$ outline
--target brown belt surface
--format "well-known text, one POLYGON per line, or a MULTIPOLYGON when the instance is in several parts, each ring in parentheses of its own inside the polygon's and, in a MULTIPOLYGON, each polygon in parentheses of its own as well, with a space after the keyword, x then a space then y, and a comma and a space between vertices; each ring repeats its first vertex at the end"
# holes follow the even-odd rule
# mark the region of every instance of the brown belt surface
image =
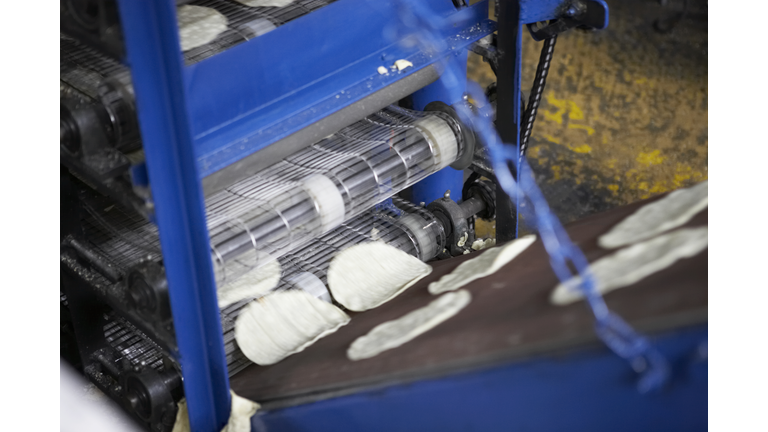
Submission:
MULTIPOLYGON (((350 323, 301 352, 270 366, 252 365, 231 378, 231 388, 241 396, 277 407, 341 394, 366 387, 425 378, 547 353, 554 353, 580 346, 599 343, 593 331, 593 316, 584 301, 565 306, 552 306, 548 298, 558 281, 550 267, 542 242, 538 240, 517 258, 494 274, 475 281, 464 287, 472 293, 472 302, 452 318, 405 344, 365 360, 349 361, 345 353, 352 342, 383 322, 395 319, 436 299, 427 290, 428 285, 476 254, 431 263, 434 272, 389 302, 371 311, 352 313, 350 323)), ((606 305, 641 331, 656 332, 676 327, 706 322, 708 302, 708 255, 706 250, 697 256, 679 261, 669 268, 649 276, 634 285, 605 294, 606 305)), ((640 207, 659 198, 655 198, 588 217, 570 224, 566 228, 573 241, 581 247, 590 263, 612 252, 597 246, 597 238, 640 207)), ((684 226, 705 226, 709 222, 706 208, 684 226)))

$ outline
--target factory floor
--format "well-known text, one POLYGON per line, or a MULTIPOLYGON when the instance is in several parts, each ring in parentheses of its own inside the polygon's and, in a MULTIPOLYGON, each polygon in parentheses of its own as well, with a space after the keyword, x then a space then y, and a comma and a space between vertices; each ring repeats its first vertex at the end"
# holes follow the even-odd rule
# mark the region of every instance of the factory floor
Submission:
MULTIPOLYGON (((654 28, 655 20, 674 16, 683 10, 683 0, 671 0, 663 7, 658 0, 607 0, 610 11, 610 23, 607 29, 597 32, 569 31, 558 38, 544 95, 531 138, 528 158, 540 186, 556 214, 566 223, 588 215, 700 182, 708 178, 708 3, 701 0, 690 0, 685 17, 669 32, 661 33, 654 28)), ((523 90, 527 98, 539 59, 541 43, 533 41, 526 29, 523 35, 523 90)), ((468 76, 484 87, 496 80, 489 66, 471 52, 468 67, 468 76)), ((494 225, 478 223, 479 235, 494 236, 494 225)))

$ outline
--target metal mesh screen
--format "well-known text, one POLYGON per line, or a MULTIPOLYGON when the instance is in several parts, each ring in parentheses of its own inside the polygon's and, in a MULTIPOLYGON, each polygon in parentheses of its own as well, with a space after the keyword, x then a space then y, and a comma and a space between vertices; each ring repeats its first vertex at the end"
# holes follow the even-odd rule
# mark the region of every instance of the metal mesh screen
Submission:
POLYGON ((286 23, 332 3, 335 0, 296 0, 283 7, 253 7, 245 5, 234 0, 196 0, 188 4, 192 5, 213 8, 224 15, 227 19, 227 29, 216 37, 214 41, 199 47, 183 52, 186 64, 193 64, 230 48, 238 44, 259 36, 286 23))
POLYGON ((159 346, 156 344, 147 336, 127 321, 113 313, 108 316, 108 322, 104 326, 104 333, 107 341, 117 352, 118 356, 115 360, 120 361, 124 359, 128 360, 133 366, 150 367, 158 371, 163 369, 162 352, 159 346))
MULTIPOLYGON (((255 250, 266 253, 277 258, 319 236, 330 228, 322 221, 338 209, 314 196, 312 183, 322 179, 328 183, 325 191, 339 198, 336 207, 341 207, 342 219, 349 219, 455 160, 458 145, 447 120, 437 114, 428 114, 395 107, 388 107, 283 160, 259 173, 209 197, 206 201, 208 223, 218 280, 223 281, 239 277, 248 266, 243 257, 255 250), (437 126, 444 134, 438 138, 426 126, 430 120, 430 128, 437 126), (453 150, 452 157, 446 156, 443 151, 446 146, 453 150)), ((426 260, 433 256, 419 257, 426 260)))
MULTIPOLYGON (((327 271, 334 255, 345 248, 368 241, 382 241, 417 257, 420 245, 412 228, 401 223, 405 215, 419 216, 426 232, 439 226, 430 213, 403 200, 393 198, 395 205, 367 211, 327 233, 309 241, 303 248, 280 257, 281 281, 275 290, 294 289, 289 281, 291 277, 303 272, 308 272, 319 278, 327 287, 327 271)), ((90 202, 83 218, 86 238, 90 245, 115 263, 124 274, 132 267, 145 259, 160 260, 159 245, 156 227, 137 216, 133 216, 116 206, 97 209, 96 203, 90 202), (158 248, 154 253, 151 248, 158 248)), ((250 364, 236 345, 234 338, 234 324, 239 312, 256 297, 242 300, 221 310, 221 315, 225 346, 230 375, 235 374, 250 364)), ((125 351, 125 355, 130 355, 130 359, 139 358, 151 365, 152 355, 158 355, 159 351, 153 351, 152 344, 144 343, 137 345, 143 339, 129 328, 123 325, 128 330, 119 330, 114 323, 109 328, 116 349, 125 351), (124 342, 129 345, 116 345, 124 342)))
POLYGON ((128 69, 117 61, 93 49, 78 41, 60 33, 60 81, 64 86, 74 88, 79 92, 93 99, 98 99, 97 89, 101 82, 107 77, 128 69))

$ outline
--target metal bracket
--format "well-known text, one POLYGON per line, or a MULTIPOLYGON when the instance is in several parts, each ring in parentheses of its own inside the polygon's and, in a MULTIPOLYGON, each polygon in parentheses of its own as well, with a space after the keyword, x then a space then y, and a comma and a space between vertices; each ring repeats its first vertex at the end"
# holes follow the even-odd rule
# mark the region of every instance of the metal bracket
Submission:
POLYGON ((561 9, 559 13, 559 18, 553 20, 536 22, 537 23, 528 24, 528 28, 534 40, 540 41, 559 34, 573 28, 578 28, 588 30, 598 30, 606 28, 608 24, 608 8, 605 2, 601 0, 573 0, 569 3, 566 3, 561 9))

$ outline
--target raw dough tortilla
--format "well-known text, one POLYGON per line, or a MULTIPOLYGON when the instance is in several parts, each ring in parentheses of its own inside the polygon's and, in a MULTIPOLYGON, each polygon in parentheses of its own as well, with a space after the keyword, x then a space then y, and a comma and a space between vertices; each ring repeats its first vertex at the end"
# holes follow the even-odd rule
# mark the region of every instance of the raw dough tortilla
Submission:
POLYGON ((204 45, 213 41, 221 33, 227 29, 227 21, 226 17, 216 10, 212 8, 190 5, 185 5, 177 8, 177 18, 179 30, 181 48, 183 52, 204 45))
POLYGON ((432 268, 418 259, 392 246, 377 241, 359 244, 344 250, 336 255, 331 262, 327 276, 329 288, 334 299, 349 310, 356 311, 363 311, 377 307, 393 298, 430 273, 432 268))
POLYGON ((426 306, 415 310, 395 320, 383 323, 375 327, 367 334, 358 338, 352 343, 347 351, 348 358, 354 361, 373 357, 384 351, 398 347, 433 328, 457 314, 461 310, 471 301, 471 294, 466 290, 461 290, 443 295, 434 300, 426 306))
POLYGON ((302 351, 319 339, 333 332, 350 321, 349 316, 335 306, 314 297, 304 291, 291 289, 272 293, 251 303, 242 310, 235 323, 235 338, 238 345, 247 358, 259 365, 271 365, 292 354, 302 351))
POLYGON ((653 237, 661 233, 678 227, 686 223, 702 210, 708 206, 708 180, 691 187, 675 191, 660 200, 644 206, 616 225, 608 232, 598 239, 598 245, 604 248, 617 248, 653 237))
MULTIPOLYGON (((230 390, 231 396, 231 411, 229 420, 221 432, 251 432, 251 418, 261 406, 259 404, 237 395, 234 391, 230 390)), ((191 432, 191 427, 189 422, 188 409, 186 399, 179 400, 176 418, 172 432, 191 432)))
MULTIPOLYGON (((708 226, 697 228, 685 228, 665 234, 620 250, 597 261, 590 266, 595 282, 596 291, 602 294, 624 287, 632 285, 650 275, 665 269, 681 259, 695 256, 706 248, 708 244, 708 226)), ((565 283, 560 283, 550 295, 550 301, 556 305, 566 305, 580 300, 584 297, 579 287, 582 278, 578 276, 565 283)))
POLYGON ((495 272, 510 262, 529 247, 538 238, 534 235, 528 235, 515 240, 501 247, 496 247, 489 249, 478 256, 461 264, 450 273, 443 276, 437 281, 433 282, 429 285, 428 289, 431 294, 438 294, 448 291, 455 290, 477 279, 482 278, 495 272))
POLYGON ((279 284, 281 273, 281 266, 277 260, 264 253, 260 253, 260 262, 265 262, 262 265, 229 283, 226 283, 217 289, 218 304, 221 309, 238 302, 246 299, 256 297, 265 294, 275 287, 279 284))

